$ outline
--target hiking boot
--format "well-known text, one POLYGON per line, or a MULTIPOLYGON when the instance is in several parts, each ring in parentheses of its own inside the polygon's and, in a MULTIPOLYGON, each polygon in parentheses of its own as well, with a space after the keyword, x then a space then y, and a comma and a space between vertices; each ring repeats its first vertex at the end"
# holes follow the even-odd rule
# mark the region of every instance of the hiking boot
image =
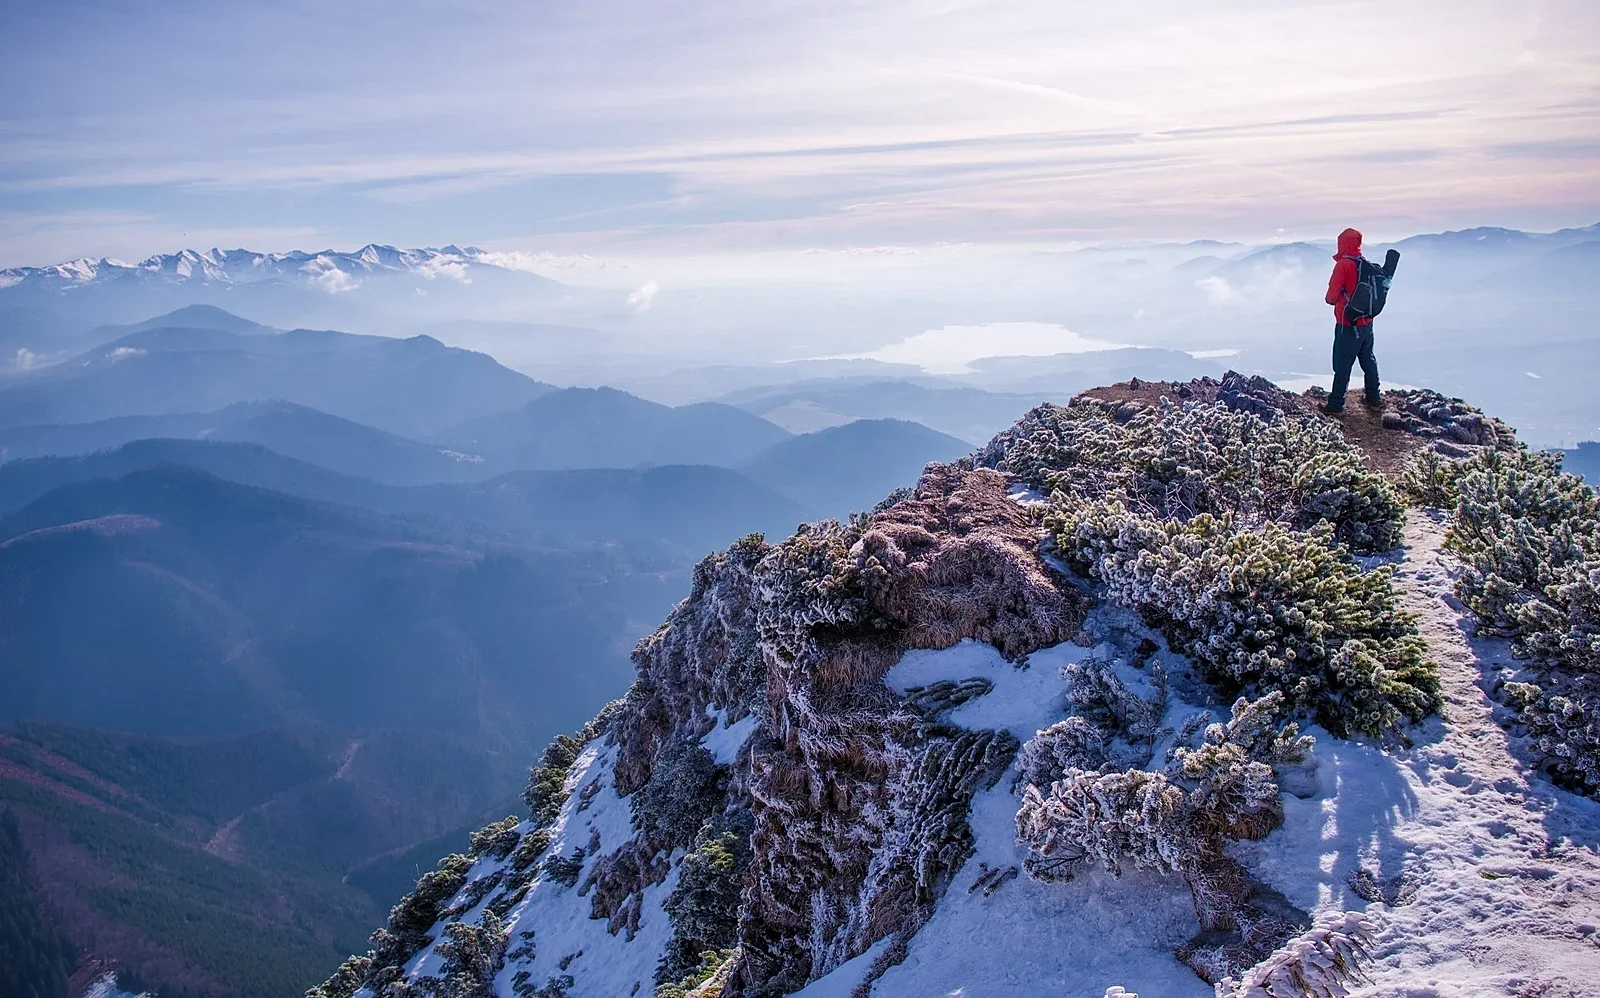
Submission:
POLYGON ((1363 398, 1363 404, 1372 409, 1380 410, 1385 406, 1382 399, 1363 398))
POLYGON ((1343 407, 1336 408, 1325 404, 1320 407, 1320 411, 1327 415, 1341 415, 1344 411, 1343 407))

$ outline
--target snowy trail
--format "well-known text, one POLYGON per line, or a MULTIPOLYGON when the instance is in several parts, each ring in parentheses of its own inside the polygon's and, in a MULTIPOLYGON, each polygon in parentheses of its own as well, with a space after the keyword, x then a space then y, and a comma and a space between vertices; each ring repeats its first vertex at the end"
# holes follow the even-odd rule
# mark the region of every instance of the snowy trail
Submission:
POLYGON ((1364 905, 1348 885, 1350 877, 1365 868, 1386 900, 1370 904, 1381 925, 1372 982, 1354 994, 1414 998, 1595 998, 1600 986, 1600 804, 1559 790, 1519 761, 1507 731, 1496 721, 1486 689, 1497 671, 1512 663, 1505 642, 1473 637, 1470 617, 1450 589, 1458 566, 1442 545, 1445 527, 1425 513, 1413 510, 1405 532, 1405 559, 1396 566, 1396 583, 1441 668, 1443 714, 1418 729, 1414 748, 1389 752, 1319 734, 1318 754, 1325 794, 1311 801, 1288 800, 1286 827, 1260 843, 1241 843, 1237 853, 1260 875, 1309 909, 1360 908, 1364 905))

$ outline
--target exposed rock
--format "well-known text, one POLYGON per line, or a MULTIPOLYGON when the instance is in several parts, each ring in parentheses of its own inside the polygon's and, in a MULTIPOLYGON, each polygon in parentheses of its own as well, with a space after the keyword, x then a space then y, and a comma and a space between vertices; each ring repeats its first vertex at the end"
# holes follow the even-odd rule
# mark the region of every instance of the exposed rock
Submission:
POLYGON ((1389 406, 1384 413, 1383 426, 1433 440, 1435 449, 1450 456, 1465 456, 1468 452, 1461 446, 1513 451, 1517 448, 1514 431, 1507 425, 1457 398, 1448 398, 1435 391, 1423 389, 1388 392, 1386 399, 1389 406))
MULTIPOLYGON (((997 471, 932 465, 914 492, 858 523, 810 525, 781 546, 750 539, 698 566, 692 593, 634 654, 640 676, 616 722, 618 793, 633 793, 646 784, 672 739, 699 737, 711 728, 707 707, 725 709, 730 720, 757 711, 763 734, 750 743, 748 768, 737 768, 727 791, 751 799, 755 824, 740 927, 740 959, 732 978, 747 985, 775 979, 807 980, 864 951, 927 906, 965 856, 965 801, 1009 764, 1016 741, 1003 733, 947 735, 927 719, 984 690, 980 684, 927 690, 910 705, 881 685, 883 673, 909 648, 946 648, 968 638, 992 644, 1011 661, 1073 637, 1087 613, 1087 598, 1044 564, 1027 511, 1007 497, 1008 479, 997 471)), ((594 911, 616 930, 636 930, 639 891, 666 876, 663 845, 642 836, 598 865, 584 886, 595 890, 594 911)))
POLYGON ((1275 384, 1260 376, 1246 377, 1231 370, 1224 374, 1217 391, 1217 399, 1236 411, 1247 412, 1268 420, 1281 417, 1287 413, 1298 411, 1301 407, 1299 398, 1279 388, 1275 384))

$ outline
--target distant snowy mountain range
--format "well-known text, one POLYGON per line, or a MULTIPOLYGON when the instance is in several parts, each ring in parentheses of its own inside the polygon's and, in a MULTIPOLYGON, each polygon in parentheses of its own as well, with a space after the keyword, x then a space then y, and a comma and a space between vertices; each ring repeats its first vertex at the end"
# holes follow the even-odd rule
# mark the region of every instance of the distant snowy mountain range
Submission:
POLYGON ((244 249, 182 250, 176 253, 155 255, 133 264, 110 258, 82 258, 44 267, 25 267, 0 270, 0 289, 31 283, 45 290, 114 282, 196 283, 240 284, 271 280, 306 281, 335 291, 362 277, 391 273, 463 280, 478 266, 505 270, 492 261, 494 255, 475 247, 455 247, 403 249, 385 245, 369 244, 351 253, 328 250, 313 252, 260 253, 244 249))
MULTIPOLYGON (((242 284, 274 279, 295 279, 323 285, 329 290, 339 290, 360 277, 398 274, 466 279, 474 268, 492 268, 498 272, 522 268, 504 266, 508 256, 469 245, 404 249, 372 243, 350 253, 332 250, 262 253, 244 249, 182 250, 176 253, 155 255, 133 264, 112 258, 81 258, 47 266, 0 269, 0 289, 27 283, 49 289, 124 281, 242 284)), ((1545 233, 1490 227, 1416 235, 1393 243, 1404 250, 1440 251, 1522 248, 1552 249, 1600 239, 1600 224, 1545 233)), ((1214 255, 1198 257, 1200 261, 1312 258, 1320 265, 1327 252, 1322 242, 1291 242, 1258 246, 1202 240, 1184 244, 1184 248, 1214 255)))

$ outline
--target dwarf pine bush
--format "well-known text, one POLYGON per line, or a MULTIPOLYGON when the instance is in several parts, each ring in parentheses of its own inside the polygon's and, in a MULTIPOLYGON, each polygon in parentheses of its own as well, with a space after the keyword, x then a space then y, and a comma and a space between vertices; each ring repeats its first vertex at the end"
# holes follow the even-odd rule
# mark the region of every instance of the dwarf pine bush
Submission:
POLYGON ((1142 766, 1150 759, 1152 744, 1162 732, 1160 725, 1167 709, 1166 674, 1156 666, 1154 695, 1147 700, 1125 687, 1110 664, 1092 657, 1063 667, 1062 674, 1067 683, 1066 705, 1071 716, 1036 733, 1019 751, 1017 761, 1017 785, 1029 783, 1045 787, 1073 769, 1105 771, 1142 766))
POLYGON ((372 963, 372 955, 350 955, 326 981, 309 989, 304 998, 351 998, 360 987, 370 971, 372 963))
POLYGON ((1431 448, 1424 448, 1415 455, 1402 472, 1401 487, 1408 497, 1418 504, 1439 509, 1454 509, 1460 500, 1458 481, 1466 466, 1464 462, 1443 455, 1431 448))
POLYGON ((720 767, 708 750, 697 741, 683 739, 665 747, 658 756, 648 782, 630 797, 635 827, 650 841, 666 848, 689 844, 705 821, 722 802, 725 767, 720 767))
POLYGON ((1116 406, 1082 400, 1070 406, 1041 405, 987 449, 978 459, 1015 474, 1045 492, 1092 499, 1114 499, 1149 515, 1186 519, 1202 514, 1229 515, 1240 524, 1282 523, 1302 530, 1326 521, 1337 540, 1361 552, 1388 550, 1399 542, 1404 510, 1398 493, 1381 476, 1366 469, 1363 454, 1332 424, 1310 418, 1281 417, 1268 420, 1215 403, 1162 404, 1119 423, 1116 406))
POLYGON ((521 838, 517 828, 521 821, 514 815, 510 815, 501 821, 486 826, 472 833, 468 851, 469 856, 475 857, 487 856, 498 859, 504 859, 516 848, 521 838))
POLYGON ((1053 724, 1037 733, 1020 749, 1017 760, 1017 783, 1046 787, 1073 770, 1097 771, 1108 762, 1108 738, 1106 732, 1083 717, 1074 716, 1053 724))
POLYGON ((1079 569, 1104 583, 1108 597, 1123 605, 1140 609, 1165 627, 1172 643, 1198 663, 1209 680, 1227 692, 1283 692, 1295 709, 1311 711, 1334 734, 1379 733, 1407 718, 1418 720, 1437 708, 1438 679, 1411 616, 1400 610, 1387 568, 1364 572, 1332 542, 1332 529, 1325 524, 1304 532, 1271 523, 1257 530, 1235 530, 1231 521, 1203 514, 1185 522, 1135 515, 1116 501, 1056 507, 1046 518, 1057 548, 1079 569))
POLYGON ((1230 838, 1259 838, 1281 823, 1282 813, 1274 766, 1301 761, 1312 744, 1292 725, 1278 726, 1285 700, 1278 692, 1254 702, 1241 698, 1234 705, 1230 722, 1209 725, 1200 748, 1180 750, 1164 773, 1134 768, 1119 772, 1068 770, 1045 787, 1033 783, 1025 788, 1016 821, 1018 841, 1030 847, 1029 872, 1043 879, 1069 879, 1087 865, 1097 863, 1116 874, 1128 866, 1165 872, 1190 872, 1202 858, 1218 854, 1230 838))
POLYGON ((1522 452, 1483 452, 1459 463, 1456 515, 1446 541, 1464 560, 1456 591, 1487 629, 1509 636, 1515 653, 1529 662, 1521 681, 1505 685, 1505 699, 1525 728, 1539 765, 1558 781, 1592 796, 1600 796, 1600 497, 1577 476, 1561 473, 1559 456, 1522 452))
POLYGON ((689 991, 704 981, 738 943, 738 921, 744 875, 752 860, 750 837, 754 824, 748 809, 719 814, 701 827, 693 847, 680 862, 678 884, 663 906, 673 927, 673 936, 657 969, 656 982, 689 991))
POLYGON ((435 991, 436 998, 495 998, 494 979, 505 963, 510 931, 493 912, 485 912, 482 920, 477 926, 455 921, 444 928, 445 939, 436 949, 444 960, 435 991))
POLYGON ((1229 839, 1262 837, 1283 821, 1275 766, 1301 762, 1314 744, 1313 738, 1299 735, 1297 726, 1291 723, 1279 727, 1284 700, 1282 693, 1274 692, 1254 702, 1241 698, 1234 705, 1230 721, 1207 726, 1200 747, 1177 749, 1173 769, 1194 788, 1186 802, 1195 833, 1203 842, 1216 843, 1229 839))
MULTIPOLYGON (((445 903, 465 885, 473 860, 464 854, 453 854, 441 860, 437 868, 419 878, 415 889, 392 908, 386 924, 374 932, 370 938, 374 948, 366 955, 368 961, 363 985, 377 991, 398 980, 402 966, 433 939, 428 932, 441 916, 445 903)), ((341 974, 322 985, 324 989, 334 984, 341 974)))
POLYGON ((1448 544, 1467 562, 1457 587, 1461 597, 1487 625, 1516 637, 1527 629, 1512 618, 1512 607, 1540 598, 1560 600, 1547 591, 1568 581, 1572 567, 1600 560, 1600 498, 1581 478, 1559 472, 1559 458, 1533 453, 1484 452, 1462 463, 1457 516, 1448 534, 1448 544))
POLYGON ((1069 879, 1090 862, 1098 862, 1114 873, 1120 873, 1126 865, 1165 872, 1182 871, 1196 852, 1182 820, 1184 792, 1163 774, 1139 770, 1105 773, 1077 770, 1066 773, 1046 791, 1031 785, 1025 788, 1016 820, 1019 841, 1030 847, 1029 872, 1042 879, 1069 879))
POLYGON ((566 799, 565 780, 582 747, 582 743, 574 737, 562 734, 557 736, 545 750, 538 765, 531 770, 529 780, 522 798, 529 808, 530 816, 536 825, 543 825, 554 821, 566 799))

